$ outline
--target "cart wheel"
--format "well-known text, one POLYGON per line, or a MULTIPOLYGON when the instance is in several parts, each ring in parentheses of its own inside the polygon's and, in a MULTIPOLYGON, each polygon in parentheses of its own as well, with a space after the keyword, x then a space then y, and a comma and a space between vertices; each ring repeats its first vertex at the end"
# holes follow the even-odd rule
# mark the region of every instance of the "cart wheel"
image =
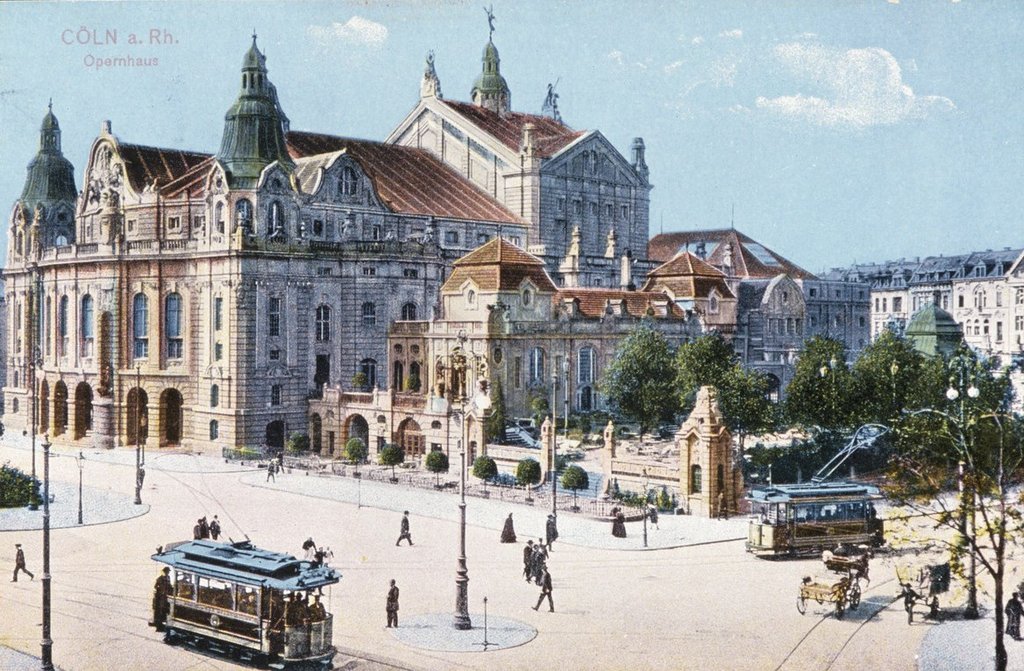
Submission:
POLYGON ((806 600, 804 596, 799 596, 797 600, 797 609, 800 614, 804 614, 806 611, 806 600))
POLYGON ((859 607, 861 599, 861 591, 858 585, 854 585, 851 589, 849 597, 849 606, 851 610, 855 610, 859 607))
POLYGON ((844 602, 840 599, 836 604, 835 614, 837 619, 842 619, 844 616, 844 602))

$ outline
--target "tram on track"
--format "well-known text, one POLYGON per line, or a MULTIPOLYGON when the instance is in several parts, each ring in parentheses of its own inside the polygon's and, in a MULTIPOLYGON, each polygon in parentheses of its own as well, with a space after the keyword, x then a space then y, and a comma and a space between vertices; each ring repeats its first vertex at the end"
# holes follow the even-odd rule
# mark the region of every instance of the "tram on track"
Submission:
POLYGON ((813 482, 801 484, 782 484, 751 490, 748 499, 751 503, 752 516, 748 526, 747 551, 758 555, 790 555, 820 553, 826 549, 832 549, 839 545, 867 545, 878 547, 884 543, 884 524, 877 516, 873 502, 882 498, 877 488, 871 485, 846 482, 813 482))
POLYGON ((196 540, 169 544, 151 558, 165 565, 166 580, 158 581, 153 605, 155 627, 165 630, 165 643, 185 645, 263 666, 279 669, 331 668, 336 650, 332 642, 333 617, 320 602, 323 589, 339 582, 341 576, 336 570, 288 555, 258 548, 248 541, 224 543, 207 540, 196 540))

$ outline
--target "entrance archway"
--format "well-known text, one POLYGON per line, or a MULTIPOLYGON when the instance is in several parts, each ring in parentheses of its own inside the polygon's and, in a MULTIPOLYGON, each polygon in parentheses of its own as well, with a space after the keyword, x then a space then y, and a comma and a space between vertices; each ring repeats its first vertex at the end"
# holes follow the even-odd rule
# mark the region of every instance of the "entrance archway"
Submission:
POLYGON ((177 389, 169 388, 162 392, 160 400, 160 420, 163 431, 162 444, 168 446, 179 445, 182 437, 183 419, 183 399, 181 394, 177 389))
POLYGON ((402 449, 407 457, 418 457, 424 453, 424 449, 425 441, 419 425, 413 418, 407 418, 400 423, 397 433, 397 443, 402 449))
POLYGON ((278 449, 283 449, 284 445, 285 425, 283 420, 276 420, 267 424, 265 436, 265 442, 267 446, 278 449))
POLYGON ((58 436, 62 435, 66 432, 68 423, 68 392, 66 384, 61 380, 56 383, 54 391, 54 417, 53 432, 54 436, 58 436))
POLYGON ((369 447, 369 428, 366 419, 359 415, 352 415, 347 419, 346 426, 346 441, 352 438, 359 438, 368 449, 369 447))
POLYGON ((128 391, 126 414, 125 420, 127 445, 134 445, 138 443, 145 443, 148 437, 148 396, 144 389, 134 388, 128 391))
POLYGON ((73 439, 76 440, 83 438, 92 427, 92 407, 93 393, 89 384, 85 382, 81 382, 76 386, 75 407, 75 417, 73 439))
POLYGON ((314 413, 310 416, 309 427, 310 446, 312 451, 316 453, 320 453, 322 448, 322 421, 319 414, 314 413))

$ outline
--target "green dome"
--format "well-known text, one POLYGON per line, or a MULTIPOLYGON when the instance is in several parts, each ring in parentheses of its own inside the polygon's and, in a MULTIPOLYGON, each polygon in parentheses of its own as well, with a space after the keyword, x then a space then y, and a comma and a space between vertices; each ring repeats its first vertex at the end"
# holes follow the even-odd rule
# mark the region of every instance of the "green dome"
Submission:
POLYGON ((906 328, 905 335, 914 345, 915 349, 928 356, 945 355, 950 355, 963 340, 960 326, 950 314, 933 303, 929 303, 913 315, 906 328))
POLYGON ((482 59, 483 66, 482 71, 474 83, 471 94, 471 98, 476 105, 498 112, 507 112, 510 107, 510 91, 506 81, 500 73, 500 59, 497 48, 490 40, 485 47, 482 59))
POLYGON ((39 203, 48 208, 55 203, 60 202, 74 203, 77 197, 73 165, 62 155, 59 124, 53 112, 51 105, 41 125, 39 150, 27 167, 27 175, 20 201, 30 210, 34 210, 39 203))
POLYGON ((268 78, 264 55, 257 48, 254 35, 253 43, 243 59, 241 89, 235 102, 226 113, 221 146, 217 156, 228 172, 230 185, 237 188, 253 188, 264 168, 276 160, 289 167, 292 162, 287 152, 284 136, 287 119, 280 106, 275 88, 268 78))

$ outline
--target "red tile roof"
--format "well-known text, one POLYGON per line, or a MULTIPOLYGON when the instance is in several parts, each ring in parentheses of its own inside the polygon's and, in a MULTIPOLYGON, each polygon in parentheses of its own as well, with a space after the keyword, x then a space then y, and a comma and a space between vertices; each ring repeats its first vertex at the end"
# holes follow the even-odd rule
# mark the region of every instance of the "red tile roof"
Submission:
POLYGON ((665 263, 682 251, 695 250, 702 242, 705 247, 707 264, 722 268, 727 246, 731 247, 732 263, 732 276, 748 279, 769 279, 783 273, 795 279, 815 279, 814 275, 789 261, 754 240, 734 229, 721 229, 663 233, 652 238, 648 244, 648 258, 665 263))
POLYGON ((607 314, 608 304, 622 301, 627 314, 634 317, 641 317, 648 315, 657 318, 685 318, 685 313, 665 293, 652 291, 633 291, 578 287, 561 289, 556 293, 556 300, 560 305, 566 298, 577 302, 580 314, 586 317, 599 318, 607 314), (662 316, 654 306, 655 302, 666 306, 668 313, 662 316))
POLYGON ((720 296, 727 298, 735 298, 726 281, 724 273, 689 252, 681 252, 672 259, 651 271, 643 288, 644 291, 670 290, 675 298, 706 298, 712 289, 717 289, 720 296))
POLYGON ((525 221, 517 217, 494 199, 427 152, 416 148, 307 132, 292 131, 286 134, 286 144, 290 155, 296 160, 300 178, 304 168, 299 163, 300 159, 341 151, 353 157, 373 182, 378 195, 392 211, 409 214, 459 219, 479 220, 526 225, 525 221))
POLYGON ((543 261, 501 238, 495 238, 454 262, 452 272, 442 287, 441 292, 458 291, 467 279, 472 279, 479 289, 493 291, 517 291, 524 279, 529 279, 539 291, 554 292, 556 288, 547 273, 543 261))
POLYGON ((576 139, 584 135, 584 131, 576 131, 551 117, 513 112, 502 114, 468 103, 448 100, 441 101, 484 131, 517 153, 521 148, 523 126, 528 122, 535 125, 535 147, 539 156, 546 157, 553 155, 576 139))
POLYGON ((190 189, 197 186, 201 190, 207 167, 211 166, 214 158, 211 154, 122 143, 118 143, 118 151, 125 164, 127 178, 132 188, 137 192, 141 193, 149 183, 156 182, 162 193, 166 195, 176 195, 188 187, 193 195, 198 195, 190 189))

